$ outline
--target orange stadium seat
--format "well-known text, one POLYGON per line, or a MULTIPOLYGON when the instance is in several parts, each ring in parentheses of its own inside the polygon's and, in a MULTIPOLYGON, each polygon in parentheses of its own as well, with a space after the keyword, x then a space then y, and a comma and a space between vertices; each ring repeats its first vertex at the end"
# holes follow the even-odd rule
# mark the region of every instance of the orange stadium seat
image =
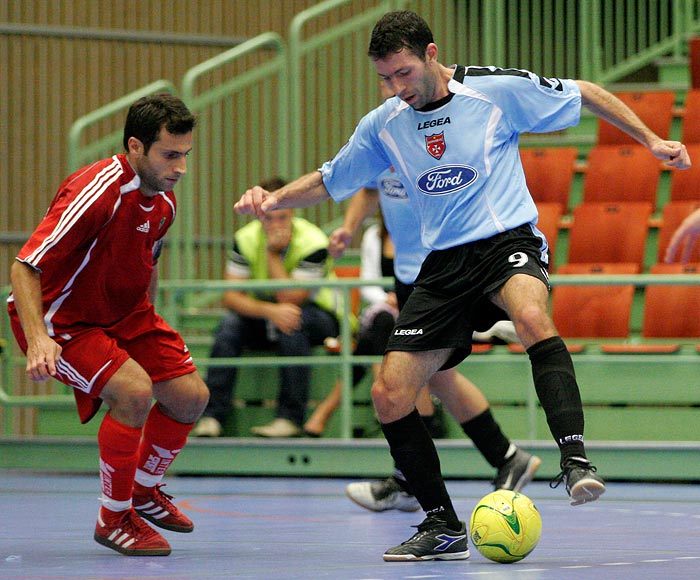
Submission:
POLYGON ((572 186, 578 152, 575 147, 544 147, 540 148, 520 148, 520 155, 528 188, 535 202, 559 203, 562 207, 562 213, 568 212, 569 204, 569 197, 572 186))
MULTIPOLYGON (((669 243, 673 234, 684 219, 691 213, 700 207, 700 201, 670 201, 663 207, 661 225, 659 228, 657 238, 657 261, 662 263, 665 259, 665 254, 669 243)), ((693 262, 700 261, 700 249, 696 247, 692 254, 689 261, 693 262)), ((676 255, 676 261, 680 258, 681 250, 676 255)))
MULTIPOLYGON (((634 284, 618 285, 554 285, 552 292, 552 318, 562 338, 624 338, 629 336, 631 310, 634 293, 634 284)), ((609 274, 634 274, 638 272, 636 264, 629 263, 623 264, 598 263, 596 264, 564 264, 557 270, 557 274, 567 275, 578 274, 594 275, 609 274)))
MULTIPOLYGON (((647 338, 655 338, 668 337, 672 338, 685 337, 700 339, 700 285, 690 284, 686 285, 648 285, 645 291, 644 312, 642 335, 647 338)), ((653 265, 650 269, 650 274, 700 274, 700 263, 686 264, 666 264, 661 263, 653 265)))
POLYGON ((700 88, 692 88, 686 94, 683 110, 683 114, 681 126, 681 134, 683 143, 700 143, 700 88))
MULTIPOLYGON (((672 285, 648 285, 645 290, 642 329, 642 336, 647 339, 676 338, 687 338, 700 339, 700 285, 672 285)), ((625 344, 601 345, 601 351, 609 353, 616 353, 656 354, 677 352, 680 348, 679 343, 656 343, 648 342, 640 344, 625 344)), ((650 269, 650 274, 700 274, 700 263, 693 264, 655 264, 650 269)))
POLYGON ((610 203, 585 202, 578 205, 573 211, 573 221, 569 231, 569 244, 568 263, 619 263, 624 262, 636 264, 639 272, 643 270, 648 228, 648 221, 652 211, 652 204, 640 202, 610 203))
MULTIPOLYGON (((700 142, 696 143, 687 143, 686 146, 693 165, 689 169, 682 170, 671 168, 670 189, 669 199, 672 201, 700 201, 700 142)), ((700 117, 698 120, 700 124, 700 117)))
MULTIPOLYGON (((674 91, 637 91, 633 92, 620 92, 614 94, 626 104, 658 135, 665 139, 669 137, 672 122, 673 112, 676 97, 674 91)), ((599 119, 598 124, 598 144, 602 145, 615 144, 638 144, 634 139, 616 127, 606 121, 599 119)))
POLYGON ((688 53, 691 85, 692 89, 700 89, 700 36, 692 36, 688 42, 688 53))
POLYGON ((583 202, 594 202, 643 201, 655 205, 661 172, 661 164, 643 145, 599 145, 592 148, 587 158, 587 164, 583 187, 583 202))

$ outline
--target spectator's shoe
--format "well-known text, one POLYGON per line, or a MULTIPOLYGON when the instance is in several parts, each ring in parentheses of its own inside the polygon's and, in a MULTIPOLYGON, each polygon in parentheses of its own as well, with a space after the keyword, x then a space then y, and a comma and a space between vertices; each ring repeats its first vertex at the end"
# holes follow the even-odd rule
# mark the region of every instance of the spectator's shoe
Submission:
POLYGON ((170 554, 171 549, 166 539, 150 526, 132 509, 123 512, 111 513, 102 507, 99 513, 94 535, 94 539, 99 543, 122 554, 129 556, 166 556, 170 554))
POLYGON ((579 505, 597 500, 606 490, 604 480, 596 474, 597 469, 585 458, 575 457, 566 460, 561 466, 562 472, 549 484, 552 489, 556 488, 560 483, 564 482, 568 493, 571 499, 571 505, 579 505))
POLYGON ((197 423, 191 434, 195 437, 220 437, 223 429, 221 424, 215 417, 202 417, 197 423))
POLYGON ((261 426, 256 426, 251 428, 251 433, 258 436, 270 438, 277 438, 298 437, 302 435, 303 431, 301 427, 288 419, 282 418, 277 418, 267 425, 261 426))
POLYGON ((541 459, 516 447, 516 451, 506 463, 499 468, 493 483, 495 490, 503 489, 510 490, 517 492, 519 491, 532 480, 541 463, 541 459))
POLYGON ((428 516, 422 523, 417 526, 418 531, 408 540, 400 545, 386 551, 383 556, 384 561, 414 561, 437 560, 460 560, 469 558, 470 554, 468 549, 466 527, 465 522, 460 522, 460 530, 449 529, 443 520, 435 516, 428 516))
POLYGON ((182 513, 171 501, 173 497, 163 492, 160 488, 166 485, 161 483, 151 488, 146 488, 136 483, 132 500, 134 509, 140 516, 159 527, 171 531, 183 533, 193 532, 194 527, 193 522, 182 513))
POLYGON ((520 344, 521 342, 515 330, 514 324, 508 320, 502 320, 496 322, 492 327, 485 331, 480 332, 474 331, 472 338, 474 342, 485 343, 501 342, 507 344, 520 344))
POLYGON ((349 484, 346 488, 346 495, 353 501, 366 509, 378 512, 395 509, 402 511, 411 512, 417 511, 420 507, 418 500, 412 495, 403 489, 393 476, 384 480, 376 482, 358 482, 349 484))

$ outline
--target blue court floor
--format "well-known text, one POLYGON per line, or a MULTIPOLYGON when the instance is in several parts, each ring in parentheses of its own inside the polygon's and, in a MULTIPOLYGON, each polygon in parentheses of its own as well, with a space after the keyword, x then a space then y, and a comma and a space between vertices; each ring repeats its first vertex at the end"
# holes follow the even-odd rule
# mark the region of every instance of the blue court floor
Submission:
MULTIPOLYGON (((519 563, 507 565, 491 563, 473 549, 470 560, 454 562, 387 563, 382 560, 383 550, 406 540, 423 517, 418 513, 369 513, 344 497, 345 479, 175 477, 168 479, 166 491, 176 496, 175 501, 195 522, 196 528, 192 534, 165 533, 174 549, 170 557, 125 557, 94 542, 92 538, 98 505, 98 476, 31 474, 0 471, 0 579, 89 579, 280 579, 387 580, 402 579, 555 580, 587 579, 700 579, 700 486, 610 483, 607 494, 597 503, 571 508, 562 489, 551 490, 545 481, 533 482, 523 491, 534 500, 543 518, 543 533, 539 545, 529 557, 519 563)), ((447 481, 458 513, 466 519, 476 501, 491 490, 487 481, 447 481)))

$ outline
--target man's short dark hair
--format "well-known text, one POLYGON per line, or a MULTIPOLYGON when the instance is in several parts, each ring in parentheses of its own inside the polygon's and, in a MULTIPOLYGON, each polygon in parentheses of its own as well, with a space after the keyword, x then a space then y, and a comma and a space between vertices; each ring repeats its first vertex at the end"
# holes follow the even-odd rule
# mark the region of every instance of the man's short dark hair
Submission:
POLYGON ((143 97, 137 101, 129 108, 125 124, 123 142, 124 148, 128 151, 128 141, 130 137, 134 137, 142 141, 146 155, 152 144, 158 140, 160 131, 164 127, 170 134, 181 135, 191 132, 196 124, 196 118, 189 110, 181 99, 168 93, 163 93, 143 97))
POLYGON ((281 188, 287 184, 287 181, 282 178, 278 176, 273 176, 259 183, 262 188, 270 192, 273 192, 281 188))
POLYGON ((391 54, 399 52, 405 48, 421 59, 425 59, 427 45, 434 42, 432 32, 426 21, 417 14, 411 11, 396 11, 387 13, 377 22, 372 32, 369 46, 368 55, 375 60, 384 58, 391 54))

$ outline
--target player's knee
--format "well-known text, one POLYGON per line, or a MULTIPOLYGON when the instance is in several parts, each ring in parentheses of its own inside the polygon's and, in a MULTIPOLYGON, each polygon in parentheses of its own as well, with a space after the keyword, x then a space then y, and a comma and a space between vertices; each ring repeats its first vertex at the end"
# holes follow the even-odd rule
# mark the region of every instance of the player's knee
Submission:
POLYGON ((136 382, 106 391, 103 391, 102 398, 108 405, 113 416, 120 419, 124 423, 134 426, 142 426, 145 422, 152 404, 153 393, 150 381, 146 382, 136 382))
POLYGON ((198 418, 207 406, 210 396, 210 391, 202 379, 198 377, 193 382, 192 395, 190 399, 190 414, 197 418, 198 418))
POLYGON ((385 381, 380 377, 374 383, 371 390, 372 397, 375 408, 382 422, 387 422, 393 420, 406 414, 406 409, 410 410, 414 407, 414 402, 408 392, 398 384, 390 381, 385 381))
POLYGON ((210 393, 208 388, 197 371, 160 383, 155 383, 154 388, 154 395, 164 413, 176 421, 183 423, 193 423, 200 417, 208 402, 210 393))
POLYGON ((537 304, 532 303, 519 310, 517 317, 514 321, 516 329, 523 342, 528 342, 528 338, 535 342, 556 334, 556 331, 550 316, 546 311, 537 304))

